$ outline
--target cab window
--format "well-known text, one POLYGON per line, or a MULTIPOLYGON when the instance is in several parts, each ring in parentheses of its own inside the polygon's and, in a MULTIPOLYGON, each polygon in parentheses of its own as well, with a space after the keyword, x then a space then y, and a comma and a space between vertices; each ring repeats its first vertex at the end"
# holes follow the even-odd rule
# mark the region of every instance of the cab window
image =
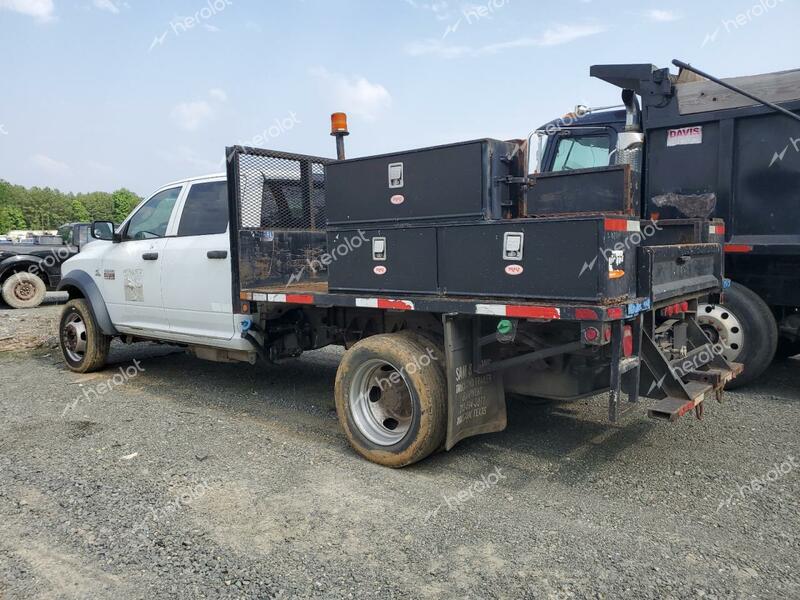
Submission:
POLYGON ((592 136, 572 136, 559 138, 556 154, 552 171, 563 171, 609 166, 610 146, 610 138, 606 135, 594 135, 592 136))
POLYGON ((228 206, 227 185, 226 181, 219 181, 192 184, 183 207, 177 234, 179 236, 190 236, 226 233, 228 222, 228 206))
POLYGON ((147 201, 131 218, 127 226, 124 239, 129 240, 139 240, 164 237, 175 204, 180 194, 181 187, 175 187, 158 193, 147 201))

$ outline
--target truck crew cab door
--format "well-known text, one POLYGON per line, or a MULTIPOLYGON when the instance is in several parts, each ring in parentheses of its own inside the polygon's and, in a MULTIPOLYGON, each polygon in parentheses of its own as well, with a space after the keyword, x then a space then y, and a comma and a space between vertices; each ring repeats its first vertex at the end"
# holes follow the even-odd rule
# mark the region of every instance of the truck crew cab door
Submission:
POLYGON ((228 199, 226 178, 222 177, 191 182, 178 210, 176 234, 168 239, 162 276, 163 282, 164 305, 171 332, 187 336, 230 340, 236 333, 232 301, 230 242, 228 230, 228 199))
POLYGON ((168 331, 169 327, 162 302, 162 271, 166 238, 174 219, 175 208, 182 191, 183 185, 177 185, 159 191, 140 206, 123 225, 119 232, 121 242, 113 244, 103 256, 101 267, 94 275, 100 286, 112 321, 118 328, 141 329, 149 331, 168 331))

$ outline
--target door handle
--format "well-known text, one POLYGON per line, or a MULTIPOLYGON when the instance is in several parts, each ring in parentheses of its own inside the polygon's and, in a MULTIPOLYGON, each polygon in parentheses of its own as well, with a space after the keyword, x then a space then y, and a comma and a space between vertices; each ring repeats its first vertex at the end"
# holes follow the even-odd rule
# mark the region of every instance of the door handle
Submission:
POLYGON ((150 261, 157 260, 159 255, 157 252, 150 252, 142 254, 142 259, 145 260, 150 261))
POLYGON ((207 252, 207 258, 212 259, 226 259, 228 255, 227 250, 213 250, 207 252))

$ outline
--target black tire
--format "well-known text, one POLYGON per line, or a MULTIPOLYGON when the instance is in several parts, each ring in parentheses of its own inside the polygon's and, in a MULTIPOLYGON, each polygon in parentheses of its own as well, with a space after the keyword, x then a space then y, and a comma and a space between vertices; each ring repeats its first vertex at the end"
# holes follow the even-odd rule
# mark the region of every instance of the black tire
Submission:
POLYGON ((335 387, 335 399, 338 418, 350 444, 360 455, 375 463, 395 468, 407 466, 427 457, 443 445, 447 425, 446 380, 438 359, 432 360, 437 351, 427 339, 405 332, 376 335, 360 341, 346 352, 337 371, 335 387), (383 386, 396 374, 399 381, 383 386), (389 407, 388 412, 383 412, 381 406, 384 401, 389 407), (390 418, 380 419, 388 414, 390 418))
POLYGON ((59 342, 63 357, 69 369, 75 372, 82 373, 97 371, 105 366, 110 349, 111 337, 103 334, 95 321, 87 301, 83 299, 75 299, 69 301, 64 307, 59 324, 59 342))
POLYGON ((43 302, 46 292, 46 284, 38 275, 27 272, 13 273, 2 283, 2 297, 5 303, 15 309, 34 308, 38 306, 43 302))
MULTIPOLYGON (((772 362, 776 352, 778 341, 778 329, 774 316, 766 303, 754 292, 742 285, 732 281, 731 287, 724 292, 722 306, 741 323, 742 339, 741 348, 738 348, 738 355, 733 360, 744 365, 744 370, 740 375, 726 385, 726 389, 736 389, 750 384, 764 372, 772 362)), ((700 306, 698 318, 703 324, 704 314, 710 305, 700 306)))

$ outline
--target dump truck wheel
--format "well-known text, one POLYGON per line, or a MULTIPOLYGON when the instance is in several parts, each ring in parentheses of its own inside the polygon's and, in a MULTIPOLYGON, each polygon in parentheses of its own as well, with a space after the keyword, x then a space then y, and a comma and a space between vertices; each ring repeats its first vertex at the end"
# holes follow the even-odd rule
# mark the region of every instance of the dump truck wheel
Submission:
POLYGON ((2 285, 2 299, 10 306, 17 309, 32 308, 39 306, 45 298, 46 290, 46 286, 43 280, 38 276, 32 273, 27 272, 13 273, 2 285))
POLYGON ((730 288, 725 291, 722 304, 712 304, 700 305, 698 309, 698 322, 712 342, 721 344, 724 349, 723 356, 730 362, 738 362, 744 365, 744 371, 727 385, 725 389, 735 389, 749 384, 761 375, 771 363, 776 352, 778 337, 777 324, 769 308, 761 298, 749 289, 733 281, 730 288))
POLYGON ((102 368, 106 363, 109 352, 111 337, 102 333, 97 325, 86 301, 82 299, 76 299, 68 302, 64 307, 59 326, 59 337, 61 350, 68 368, 72 371, 82 373, 96 371, 102 368))
POLYGON ((352 447, 368 460, 386 466, 397 468, 414 463, 428 456, 442 445, 446 432, 446 384, 443 370, 434 358, 429 341, 406 333, 374 335, 357 343, 345 353, 337 372, 335 388, 336 409, 340 423, 352 447))

